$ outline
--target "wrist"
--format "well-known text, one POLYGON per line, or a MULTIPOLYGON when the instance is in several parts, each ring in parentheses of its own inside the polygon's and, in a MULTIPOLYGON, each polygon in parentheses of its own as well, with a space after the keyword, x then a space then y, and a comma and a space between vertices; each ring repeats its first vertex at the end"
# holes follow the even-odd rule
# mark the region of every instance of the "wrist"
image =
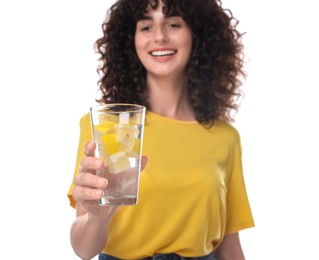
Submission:
POLYGON ((120 207, 118 206, 103 206, 103 210, 101 210, 98 214, 90 212, 87 213, 87 220, 90 221, 98 221, 109 222, 118 209, 120 207))

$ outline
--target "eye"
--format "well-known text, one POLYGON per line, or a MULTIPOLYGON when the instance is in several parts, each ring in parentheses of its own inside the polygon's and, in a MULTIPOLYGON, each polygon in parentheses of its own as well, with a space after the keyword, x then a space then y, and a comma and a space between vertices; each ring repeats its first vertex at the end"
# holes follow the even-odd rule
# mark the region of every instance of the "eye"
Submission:
POLYGON ((145 31, 145 32, 153 30, 152 29, 152 27, 150 26, 142 26, 140 29, 140 31, 145 31))
POLYGON ((153 29, 153 25, 151 21, 148 20, 150 19, 145 19, 138 21, 136 25, 136 29, 137 31, 146 32, 151 31, 153 29))
POLYGON ((177 23, 169 23, 168 25, 167 23, 167 28, 172 29, 176 29, 181 27, 181 25, 177 23))

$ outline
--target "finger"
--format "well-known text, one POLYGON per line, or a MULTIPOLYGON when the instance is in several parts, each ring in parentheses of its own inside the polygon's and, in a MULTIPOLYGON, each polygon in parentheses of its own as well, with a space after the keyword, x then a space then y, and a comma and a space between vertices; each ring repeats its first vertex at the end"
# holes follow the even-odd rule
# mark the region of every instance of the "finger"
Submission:
POLYGON ((142 156, 141 161, 141 171, 143 171, 146 166, 148 162, 148 157, 146 156, 142 156))
POLYGON ((74 182, 75 186, 79 186, 88 187, 99 189, 105 189, 108 183, 107 179, 90 173, 83 173, 78 175, 74 178, 74 182))
POLYGON ((81 162, 80 164, 79 171, 80 173, 85 172, 89 172, 94 173, 95 170, 98 170, 104 168, 104 161, 101 159, 94 157, 84 157, 81 162))
POLYGON ((75 186, 72 192, 72 195, 76 201, 82 203, 88 200, 98 200, 102 198, 104 194, 105 193, 101 190, 97 189, 92 189, 87 187, 75 186))
POLYGON ((87 156, 94 156, 94 152, 96 148, 96 143, 93 141, 89 141, 91 142, 86 143, 84 150, 84 154, 87 156))

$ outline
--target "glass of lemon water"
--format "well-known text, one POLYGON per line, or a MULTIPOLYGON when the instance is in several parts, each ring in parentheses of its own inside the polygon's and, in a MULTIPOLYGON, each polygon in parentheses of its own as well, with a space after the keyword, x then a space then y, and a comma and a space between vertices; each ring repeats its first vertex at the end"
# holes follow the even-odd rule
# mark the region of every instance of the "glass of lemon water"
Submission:
POLYGON ((144 124, 146 108, 144 106, 133 104, 109 104, 93 106, 90 110, 93 140, 95 141, 97 146, 95 152, 95 156, 104 160, 105 164, 105 168, 97 171, 97 175, 104 177, 108 180, 108 184, 104 192, 104 196, 99 202, 100 205, 134 205, 138 203, 138 196, 141 162, 144 124))

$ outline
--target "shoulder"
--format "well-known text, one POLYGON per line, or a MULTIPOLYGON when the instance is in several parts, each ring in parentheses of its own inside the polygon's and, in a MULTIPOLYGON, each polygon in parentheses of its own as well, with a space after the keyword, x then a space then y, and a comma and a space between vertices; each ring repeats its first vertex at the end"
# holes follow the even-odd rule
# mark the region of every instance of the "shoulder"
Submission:
POLYGON ((228 140, 231 141, 236 142, 234 143, 240 142, 240 136, 239 132, 236 127, 229 123, 225 121, 220 120, 216 120, 212 128, 213 132, 214 131, 220 132, 221 135, 228 140))

